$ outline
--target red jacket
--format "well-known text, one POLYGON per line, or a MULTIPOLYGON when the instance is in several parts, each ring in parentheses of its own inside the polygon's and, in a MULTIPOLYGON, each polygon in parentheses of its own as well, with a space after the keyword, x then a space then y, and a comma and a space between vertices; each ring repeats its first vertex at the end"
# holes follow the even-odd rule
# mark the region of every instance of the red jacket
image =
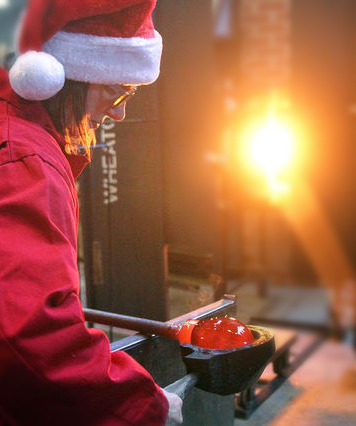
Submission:
POLYGON ((0 425, 47 426, 129 426, 161 426, 165 424, 168 408, 167 400, 147 372, 127 354, 119 351, 112 353, 106 336, 100 331, 86 328, 78 296, 79 282, 76 262, 77 250, 78 203, 74 180, 86 163, 83 157, 63 155, 64 140, 56 131, 50 118, 41 103, 24 101, 9 88, 7 72, 0 69, 0 425))

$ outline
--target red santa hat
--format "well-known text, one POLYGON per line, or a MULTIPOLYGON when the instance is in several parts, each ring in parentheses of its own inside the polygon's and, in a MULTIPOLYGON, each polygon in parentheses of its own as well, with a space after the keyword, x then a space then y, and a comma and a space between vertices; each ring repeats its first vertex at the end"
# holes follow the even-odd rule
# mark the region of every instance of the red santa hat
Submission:
POLYGON ((162 49, 162 40, 160 34, 153 28, 152 13, 157 0, 30 0, 19 29, 18 44, 20 55, 11 69, 9 75, 11 85, 16 93, 27 100, 44 100, 53 96, 61 90, 66 78, 77 81, 111 85, 116 84, 139 85, 153 83, 158 78, 162 49))

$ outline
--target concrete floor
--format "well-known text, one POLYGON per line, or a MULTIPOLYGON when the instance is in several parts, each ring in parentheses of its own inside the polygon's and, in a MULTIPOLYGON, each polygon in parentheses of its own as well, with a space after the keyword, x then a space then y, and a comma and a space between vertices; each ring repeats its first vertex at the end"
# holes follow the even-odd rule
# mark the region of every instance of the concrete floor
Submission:
POLYGON ((235 420, 235 426, 327 426, 356 426, 356 359, 354 350, 348 345, 333 341, 327 341, 264 403, 254 412, 248 420, 235 420))

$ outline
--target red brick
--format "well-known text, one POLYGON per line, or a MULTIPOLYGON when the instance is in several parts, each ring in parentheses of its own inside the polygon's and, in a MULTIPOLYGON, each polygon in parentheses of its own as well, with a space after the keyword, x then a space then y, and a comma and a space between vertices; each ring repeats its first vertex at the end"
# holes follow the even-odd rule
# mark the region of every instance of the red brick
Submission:
POLYGON ((260 0, 259 2, 259 6, 258 6, 260 10, 272 9, 276 10, 277 9, 288 9, 289 7, 289 0, 260 0))
POLYGON ((253 0, 250 0, 249 3, 251 6, 253 3, 253 7, 246 7, 242 8, 241 17, 241 21, 251 25, 254 24, 262 24, 266 22, 270 22, 271 20, 286 21, 287 23, 290 19, 290 11, 286 0, 280 0, 273 2, 265 1, 257 2, 253 0))
POLYGON ((260 15, 243 16, 241 20, 243 25, 249 26, 254 25, 263 25, 269 22, 268 17, 269 16, 265 15, 259 14, 260 15))

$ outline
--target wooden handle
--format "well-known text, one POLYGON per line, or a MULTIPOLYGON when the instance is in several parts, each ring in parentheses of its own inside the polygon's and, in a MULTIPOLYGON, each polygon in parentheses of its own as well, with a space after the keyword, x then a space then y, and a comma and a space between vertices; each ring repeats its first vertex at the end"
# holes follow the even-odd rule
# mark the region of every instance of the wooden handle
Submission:
POLYGON ((198 373, 191 373, 164 388, 165 391, 177 394, 183 401, 186 395, 196 384, 198 380, 198 373))
POLYGON ((83 310, 86 321, 109 325, 117 327, 136 331, 147 334, 156 334, 164 337, 175 338, 180 326, 158 321, 129 316, 118 314, 110 313, 102 311, 85 308, 83 310))

